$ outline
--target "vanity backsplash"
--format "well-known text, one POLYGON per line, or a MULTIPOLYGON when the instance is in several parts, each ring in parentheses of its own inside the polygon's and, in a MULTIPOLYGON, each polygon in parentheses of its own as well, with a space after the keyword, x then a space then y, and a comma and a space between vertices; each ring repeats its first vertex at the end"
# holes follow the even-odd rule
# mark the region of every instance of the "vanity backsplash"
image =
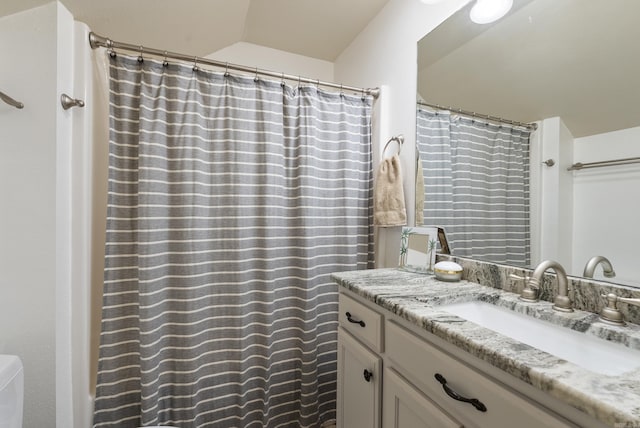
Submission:
MULTIPOLYGON (((522 277, 531 276, 533 269, 522 268, 463 258, 447 255, 437 254, 437 261, 449 260, 457 263, 463 267, 462 279, 477 283, 481 285, 496 288, 515 293, 520 293, 523 282, 510 279, 510 275, 514 274, 522 277)), ((596 313, 600 313, 601 309, 606 305, 606 299, 600 295, 614 293, 620 297, 633 298, 640 298, 640 289, 626 286, 612 284, 604 281, 568 276, 569 286, 569 293, 575 309, 596 313)), ((541 283, 538 295, 541 300, 552 302, 558 290, 554 273, 548 272, 541 283)), ((617 306, 627 322, 640 324, 640 307, 622 303, 617 306)))

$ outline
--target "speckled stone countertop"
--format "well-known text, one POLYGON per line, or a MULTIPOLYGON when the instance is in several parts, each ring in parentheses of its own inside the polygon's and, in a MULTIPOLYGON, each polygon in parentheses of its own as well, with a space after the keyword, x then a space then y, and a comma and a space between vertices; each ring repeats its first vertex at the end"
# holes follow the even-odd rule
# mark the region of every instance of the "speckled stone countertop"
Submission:
MULTIPOLYGON (((545 392, 571 406, 612 427, 640 427, 640 368, 615 376, 596 373, 482 327, 439 309, 443 304, 476 300, 483 300, 521 312, 589 334, 625 345, 640 352, 640 326, 635 324, 618 327, 599 322, 597 313, 577 311, 570 313, 561 313, 553 310, 549 302, 526 303, 519 301, 517 294, 467 281, 453 283, 437 281, 434 277, 405 271, 400 269, 375 269, 332 274, 333 279, 341 286, 435 335, 482 360, 545 392)), ((609 361, 601 361, 605 366, 609 361)))

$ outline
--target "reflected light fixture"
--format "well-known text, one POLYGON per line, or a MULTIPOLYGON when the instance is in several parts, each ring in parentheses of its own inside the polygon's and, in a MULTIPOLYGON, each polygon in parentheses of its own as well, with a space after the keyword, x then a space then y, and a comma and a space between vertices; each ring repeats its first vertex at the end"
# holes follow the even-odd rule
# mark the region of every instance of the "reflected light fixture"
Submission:
POLYGON ((472 8, 470 12, 470 19, 474 22, 480 24, 485 24, 493 22, 503 17, 511 8, 513 4, 513 0, 476 0, 476 4, 472 8))

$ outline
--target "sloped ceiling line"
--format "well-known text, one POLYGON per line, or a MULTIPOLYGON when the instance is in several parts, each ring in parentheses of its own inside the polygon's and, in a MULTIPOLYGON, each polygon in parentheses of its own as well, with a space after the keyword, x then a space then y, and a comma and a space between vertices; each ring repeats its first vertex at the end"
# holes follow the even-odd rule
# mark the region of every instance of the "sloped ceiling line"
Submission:
MULTIPOLYGON (((162 46, 171 51, 184 52, 203 57, 238 42, 246 42, 322 60, 333 62, 389 0, 191 0, 187 2, 174 0, 59 0, 78 21, 86 23, 92 31, 102 34, 107 34, 117 40, 134 40, 146 46, 162 46)), ((0 17, 46 4, 52 0, 0 0, 0 17)))

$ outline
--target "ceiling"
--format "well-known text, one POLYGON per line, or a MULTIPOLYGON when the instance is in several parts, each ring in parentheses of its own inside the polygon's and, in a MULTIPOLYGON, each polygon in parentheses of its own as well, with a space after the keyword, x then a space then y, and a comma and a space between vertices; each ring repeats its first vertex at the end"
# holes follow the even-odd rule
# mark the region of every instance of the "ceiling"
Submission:
POLYGON ((490 26, 478 26, 468 19, 468 5, 419 42, 419 75, 418 90, 422 98, 429 102, 523 122, 531 122, 551 117, 560 116, 575 138, 640 126, 640 58, 638 46, 640 27, 637 22, 640 12, 640 0, 515 0, 514 9, 508 16, 490 26))
MULTIPOLYGON (((333 62, 389 0, 60 0, 76 19, 87 24, 94 32, 117 41, 200 56, 204 56, 237 42, 246 42, 333 62)), ((52 0, 1 0, 0 5, 0 17, 48 3, 52 0)))

